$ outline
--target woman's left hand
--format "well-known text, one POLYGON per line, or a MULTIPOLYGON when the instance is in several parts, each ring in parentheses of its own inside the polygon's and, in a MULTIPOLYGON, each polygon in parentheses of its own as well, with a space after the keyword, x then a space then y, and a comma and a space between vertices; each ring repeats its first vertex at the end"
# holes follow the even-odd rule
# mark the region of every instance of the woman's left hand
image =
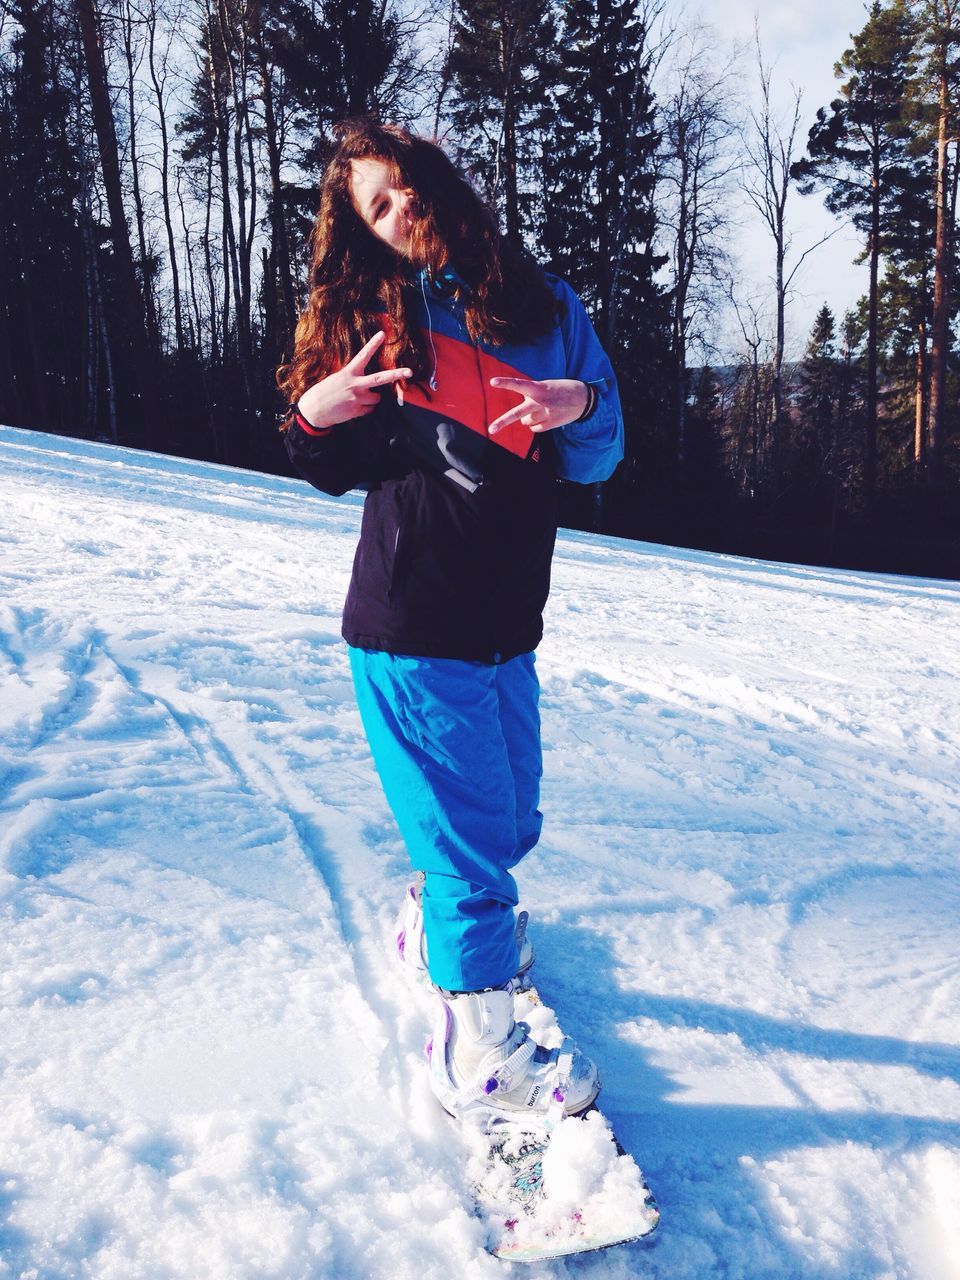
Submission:
POLYGON ((520 403, 493 421, 487 428, 490 436, 517 421, 537 432, 558 428, 577 420, 586 408, 590 393, 586 383, 572 379, 556 379, 536 380, 506 377, 494 377, 489 380, 491 386, 514 392, 523 397, 520 403))

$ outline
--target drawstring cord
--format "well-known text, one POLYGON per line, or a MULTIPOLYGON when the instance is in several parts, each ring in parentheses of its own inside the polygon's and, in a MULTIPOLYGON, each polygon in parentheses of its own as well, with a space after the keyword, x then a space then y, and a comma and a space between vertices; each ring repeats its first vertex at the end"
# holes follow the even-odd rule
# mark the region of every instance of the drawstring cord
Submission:
POLYGON ((429 304, 427 298, 425 282, 425 272, 421 270, 420 277, 421 290, 428 322, 428 331, 433 360, 433 367, 429 383, 431 390, 437 390, 437 371, 438 359, 433 337, 433 330, 429 304))

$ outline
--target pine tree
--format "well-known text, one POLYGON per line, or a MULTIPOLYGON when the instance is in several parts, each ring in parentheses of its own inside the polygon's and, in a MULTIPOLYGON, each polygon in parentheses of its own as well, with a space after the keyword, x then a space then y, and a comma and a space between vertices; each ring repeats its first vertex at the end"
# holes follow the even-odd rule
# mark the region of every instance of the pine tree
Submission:
POLYGON ((817 314, 796 379, 796 418, 788 461, 789 480, 807 518, 824 526, 826 556, 834 558, 840 512, 851 502, 859 474, 857 440, 862 392, 862 373, 858 350, 865 326, 866 306, 860 316, 850 311, 844 317, 839 338, 832 310, 825 304, 817 314))
POLYGON ((83 249, 78 223, 82 170, 74 122, 79 111, 78 93, 79 61, 69 17, 47 0, 20 0, 7 9, 13 28, 2 33, 9 42, 0 59, 0 420, 49 429, 72 426, 78 411, 85 417, 84 368, 89 345, 95 341, 87 321, 83 249))
POLYGON ((517 243, 536 234, 539 194, 532 182, 537 143, 546 122, 546 94, 555 73, 556 22, 550 9, 536 0, 458 0, 454 3, 452 42, 444 74, 452 89, 450 115, 458 160, 467 165, 485 198, 501 211, 506 234, 517 243))
POLYGON ((825 302, 816 317, 798 375, 797 405, 800 411, 799 430, 794 433, 794 448, 815 459, 815 470, 820 468, 833 451, 838 387, 836 342, 834 315, 825 302))
POLYGON ((720 376, 708 363, 698 371, 693 382, 693 391, 688 411, 691 446, 687 464, 688 487, 698 494, 701 499, 722 494, 727 486, 721 453, 724 422, 724 388, 720 376))
MULTIPOLYGON (((880 397, 885 403, 884 419, 887 430, 909 418, 909 463, 916 481, 926 474, 928 450, 930 369, 930 337, 933 308, 931 256, 901 260, 891 256, 879 289, 879 313, 881 364, 884 388, 880 397)), ((905 457, 897 466, 898 471, 908 464, 905 457)))
POLYGON ((868 322, 868 300, 864 296, 857 306, 846 310, 840 327, 838 381, 836 417, 837 424, 836 451, 832 466, 835 483, 835 507, 838 512, 842 501, 844 510, 855 511, 862 501, 863 487, 862 475, 863 457, 859 442, 863 436, 867 397, 867 362, 865 356, 868 322))
MULTIPOLYGON (((954 268, 956 177, 950 173, 949 142, 955 138, 960 117, 960 3, 956 0, 919 0, 916 10, 924 58, 916 79, 916 91, 929 119, 935 162, 935 177, 930 187, 931 202, 930 219, 933 227, 931 340, 929 394, 929 476, 935 482, 940 479, 947 408, 946 384, 949 352, 951 347, 950 320, 956 305, 954 299, 954 268)), ((921 460, 928 452, 920 447, 921 460)))
POLYGON ((260 100, 263 112, 263 132, 266 144, 270 190, 269 213, 271 240, 267 277, 262 286, 266 301, 267 331, 275 340, 266 342, 269 350, 284 349, 292 337, 297 315, 290 232, 287 222, 282 171, 288 131, 284 117, 287 95, 281 64, 288 42, 284 0, 262 0, 251 5, 251 30, 260 100), (278 343, 276 336, 277 330, 283 337, 278 343))
POLYGON ((649 291, 654 271, 664 260, 655 258, 651 246, 655 231, 653 158, 659 143, 655 102, 649 82, 650 58, 647 30, 636 0, 573 0, 564 8, 564 26, 560 38, 560 65, 553 103, 555 124, 542 142, 545 201, 542 241, 551 261, 589 304, 602 339, 613 346, 618 342, 622 307, 627 297, 637 303, 633 290, 649 291))
MULTIPOLYGON (((273 60, 284 76, 301 139, 303 167, 307 174, 318 172, 325 163, 330 150, 330 126, 349 117, 370 113, 402 123, 411 117, 415 92, 423 73, 415 60, 411 30, 397 6, 387 0, 337 0, 321 4, 312 0, 272 0, 278 6, 271 20, 273 60)), ((309 215, 315 214, 315 188, 305 192, 309 215)))
POLYGON ((914 71, 916 26, 905 0, 891 0, 885 7, 873 0, 867 22, 836 66, 837 78, 844 79, 840 97, 831 103, 830 115, 821 107, 808 136, 808 156, 794 165, 791 172, 805 193, 824 186, 827 207, 833 212, 847 216, 864 236, 870 274, 867 335, 867 396, 864 451, 864 497, 868 510, 872 510, 876 491, 878 400, 878 346, 879 264, 889 236, 891 210, 896 210, 904 187, 909 181, 909 122, 905 116, 909 81, 914 71))
POLYGON ((885 339, 889 349, 887 373, 903 383, 904 395, 912 400, 913 435, 912 464, 916 480, 926 472, 930 398, 930 341, 933 313, 933 273, 936 217, 932 197, 936 182, 931 132, 921 119, 915 123, 908 151, 909 159, 896 200, 890 206, 886 244, 886 272, 879 288, 881 350, 885 339))
POLYGON ((670 382, 667 315, 663 296, 653 277, 665 259, 655 252, 655 157, 660 139, 656 123, 656 105, 650 84, 651 54, 641 5, 635 0, 572 0, 564 7, 559 46, 558 81, 551 100, 553 122, 542 138, 541 172, 544 197, 540 239, 551 269, 567 279, 585 302, 620 377, 627 429, 627 458, 613 484, 622 504, 632 502, 637 489, 664 475, 666 451, 658 435, 670 382))

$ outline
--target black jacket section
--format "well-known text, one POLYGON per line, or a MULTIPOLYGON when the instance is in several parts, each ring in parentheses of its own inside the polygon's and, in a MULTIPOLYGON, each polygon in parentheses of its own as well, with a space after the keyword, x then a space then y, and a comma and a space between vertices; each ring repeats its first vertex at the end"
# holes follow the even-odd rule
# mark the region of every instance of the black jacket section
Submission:
POLYGON ((403 411, 408 449, 429 469, 442 472, 465 488, 474 489, 483 482, 487 471, 491 452, 496 446, 456 420, 421 407, 405 406, 403 411))
POLYGON ((285 434, 287 449, 295 468, 315 487, 337 496, 353 488, 367 488, 360 538, 344 610, 342 632, 350 645, 389 652, 496 663, 535 649, 542 636, 542 611, 549 591, 550 567, 557 527, 557 489, 549 441, 544 437, 526 461, 492 445, 484 462, 482 481, 473 488, 416 458, 398 410, 386 400, 374 414, 337 426, 326 436, 311 436, 294 423, 285 434))

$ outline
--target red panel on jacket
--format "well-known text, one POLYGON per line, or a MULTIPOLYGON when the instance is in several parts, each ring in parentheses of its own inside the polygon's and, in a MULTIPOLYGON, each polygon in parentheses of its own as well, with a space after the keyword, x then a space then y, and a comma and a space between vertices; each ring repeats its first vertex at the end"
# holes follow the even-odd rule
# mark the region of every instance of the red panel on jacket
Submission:
MULTIPOLYGON (((397 384, 398 401, 420 407, 458 422, 497 445, 522 458, 528 455, 534 435, 528 427, 518 422, 513 423, 495 435, 488 437, 487 428, 491 422, 521 402, 517 392, 490 386, 489 379, 493 377, 525 378, 521 371, 472 345, 434 333, 433 340, 437 361, 436 374, 437 390, 427 392, 412 383, 397 384)), ((432 358, 433 352, 428 343, 428 353, 432 358)))

